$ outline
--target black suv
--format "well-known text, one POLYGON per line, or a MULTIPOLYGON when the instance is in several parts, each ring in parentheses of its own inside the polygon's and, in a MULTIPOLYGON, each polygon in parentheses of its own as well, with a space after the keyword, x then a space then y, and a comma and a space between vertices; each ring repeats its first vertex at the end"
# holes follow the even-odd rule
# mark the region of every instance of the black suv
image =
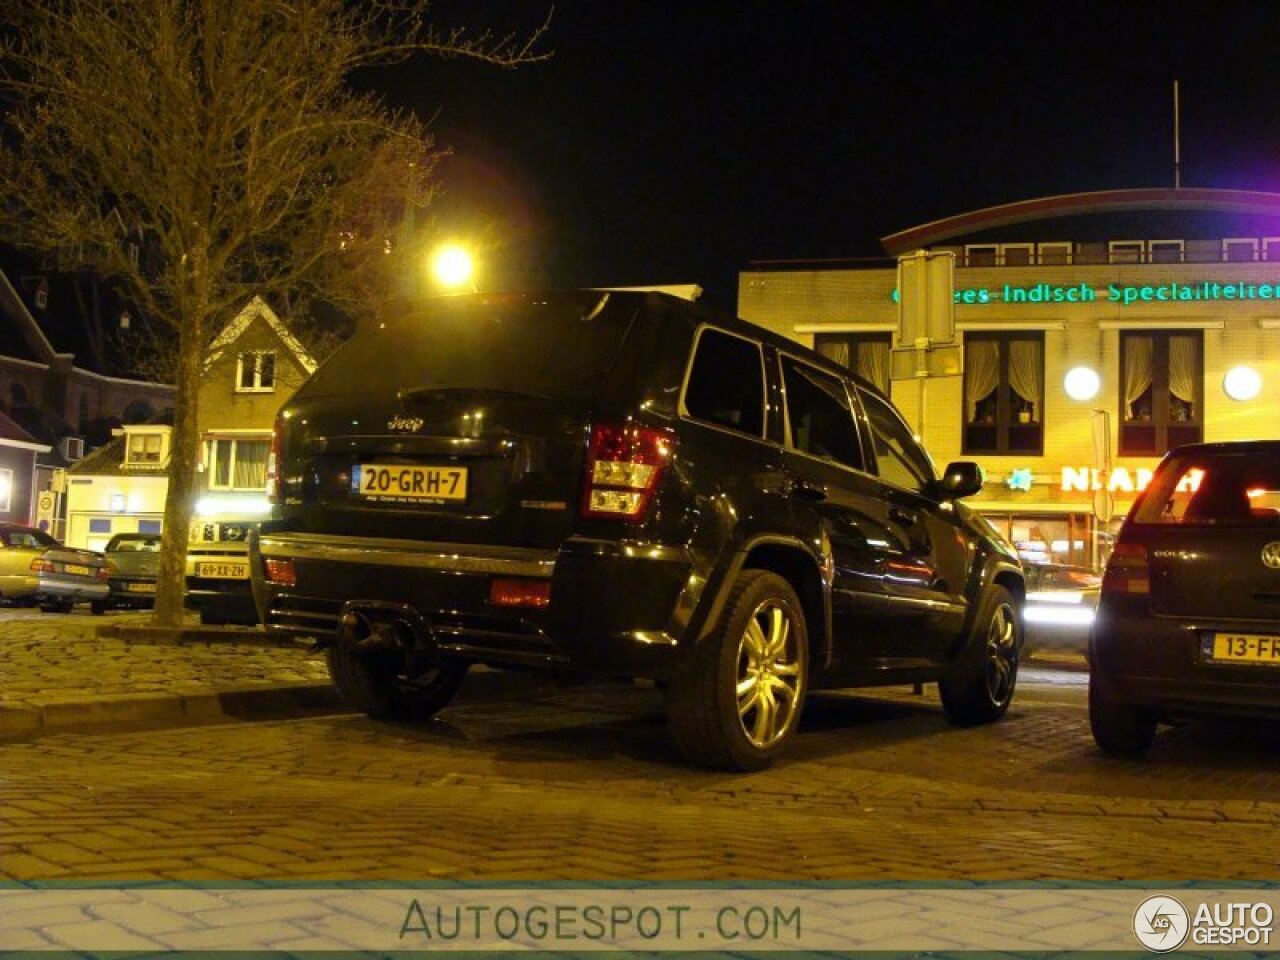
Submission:
POLYGON ((275 432, 268 483, 276 507, 251 549, 254 590, 267 629, 317 637, 326 646, 332 677, 345 702, 374 716, 425 717, 449 703, 470 663, 536 666, 655 681, 665 689, 673 735, 689 759, 719 768, 760 769, 792 738, 809 688, 938 681, 947 717, 962 725, 1001 717, 1013 695, 1021 643, 1022 573, 1014 550, 958 500, 981 487, 976 464, 952 463, 942 477, 884 395, 812 351, 764 329, 663 294, 595 292, 543 295, 477 295, 445 299, 362 330, 315 373, 283 409, 275 432))

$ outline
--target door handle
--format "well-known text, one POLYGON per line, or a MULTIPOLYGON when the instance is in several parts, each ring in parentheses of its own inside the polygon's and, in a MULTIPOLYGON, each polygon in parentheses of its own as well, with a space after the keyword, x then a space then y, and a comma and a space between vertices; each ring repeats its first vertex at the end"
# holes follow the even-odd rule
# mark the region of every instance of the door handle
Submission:
POLYGON ((815 501, 822 501, 826 499, 827 495, 826 487, 801 480, 796 480, 791 482, 787 492, 791 495, 800 498, 815 501))
POLYGON ((914 526, 918 520, 918 515, 902 508, 891 506, 888 512, 890 519, 899 524, 906 527, 914 526))

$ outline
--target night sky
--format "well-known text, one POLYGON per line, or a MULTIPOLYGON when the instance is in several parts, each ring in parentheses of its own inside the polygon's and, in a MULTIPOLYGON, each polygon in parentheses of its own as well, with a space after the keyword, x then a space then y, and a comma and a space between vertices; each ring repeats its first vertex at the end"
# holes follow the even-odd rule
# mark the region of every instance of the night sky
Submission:
MULTIPOLYGON (((570 0, 556 4, 546 46, 553 60, 508 73, 461 60, 414 62, 381 81, 391 101, 433 116, 437 138, 455 151, 441 169, 445 191, 433 211, 440 231, 479 238, 486 248, 483 287, 700 283, 712 304, 734 310, 737 272, 753 260, 880 256, 879 238, 913 225, 992 204, 1081 190, 1173 186, 1173 79, 1181 80, 1182 185, 1280 190, 1280 3, 971 3, 648 0, 570 0)), ((535 1, 466 3, 450 0, 435 6, 438 23, 529 27, 548 9, 535 1)))

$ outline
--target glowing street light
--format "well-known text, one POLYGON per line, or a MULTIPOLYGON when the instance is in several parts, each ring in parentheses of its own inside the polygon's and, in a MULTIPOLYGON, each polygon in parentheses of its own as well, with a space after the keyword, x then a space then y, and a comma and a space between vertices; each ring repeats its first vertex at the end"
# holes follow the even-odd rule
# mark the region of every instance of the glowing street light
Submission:
POLYGON ((472 256, 466 249, 456 244, 445 244, 435 250, 431 257, 431 272, 438 284, 449 289, 468 288, 474 291, 475 287, 473 280, 474 264, 472 256))

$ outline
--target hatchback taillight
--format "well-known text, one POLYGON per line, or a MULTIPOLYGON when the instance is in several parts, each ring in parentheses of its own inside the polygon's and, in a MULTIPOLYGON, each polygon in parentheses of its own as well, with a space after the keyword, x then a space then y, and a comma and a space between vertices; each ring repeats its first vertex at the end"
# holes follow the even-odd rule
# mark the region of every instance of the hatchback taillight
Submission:
POLYGON ((1102 586, 1103 593, 1114 593, 1146 595, 1150 593, 1150 576, 1147 550, 1145 546, 1137 543, 1121 541, 1116 545, 1104 571, 1102 586))
POLYGON ((636 523, 643 521, 663 473, 671 458, 675 443, 674 434, 669 430, 625 424, 597 424, 592 426, 587 457, 582 512, 585 517, 618 519, 636 523))
POLYGON ((276 503, 280 501, 281 494, 279 474, 281 451, 281 441, 284 425, 284 418, 278 417, 274 422, 266 469, 266 497, 269 502, 276 503))
POLYGON ((30 571, 38 573, 49 573, 51 574, 56 572, 56 567, 53 562, 40 558, 32 559, 30 566, 30 571))

